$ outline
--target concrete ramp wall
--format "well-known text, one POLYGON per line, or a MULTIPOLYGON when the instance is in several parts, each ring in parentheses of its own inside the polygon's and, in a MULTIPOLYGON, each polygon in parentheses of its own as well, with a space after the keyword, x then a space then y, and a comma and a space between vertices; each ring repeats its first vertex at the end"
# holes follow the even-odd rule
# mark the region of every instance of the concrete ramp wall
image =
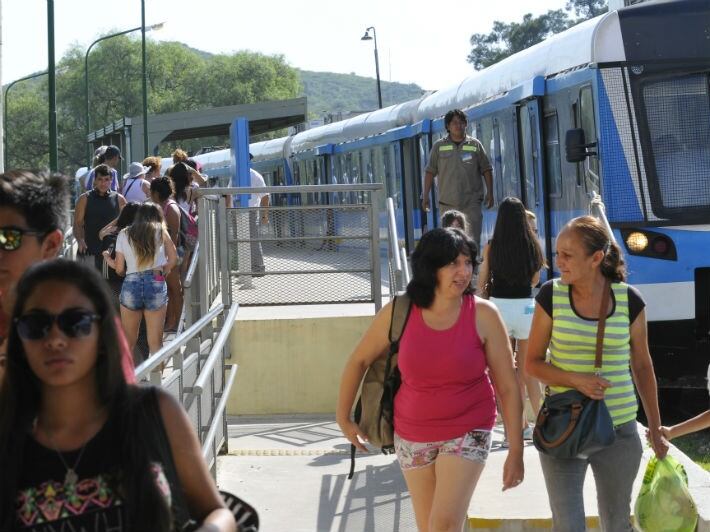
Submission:
POLYGON ((239 368, 227 407, 228 415, 313 414, 334 413, 340 377, 345 361, 373 319, 374 305, 345 305, 302 307, 265 307, 240 309, 230 340, 232 357, 228 363, 237 363, 239 368))

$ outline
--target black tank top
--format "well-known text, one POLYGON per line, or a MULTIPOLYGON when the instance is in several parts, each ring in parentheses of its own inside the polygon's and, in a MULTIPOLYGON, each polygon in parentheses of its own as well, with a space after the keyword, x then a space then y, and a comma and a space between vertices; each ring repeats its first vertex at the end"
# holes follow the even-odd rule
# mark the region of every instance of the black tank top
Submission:
POLYGON ((99 237, 99 233, 101 229, 118 216, 120 210, 118 200, 119 194, 110 190, 106 195, 100 195, 95 189, 88 192, 84 220, 85 239, 89 253, 95 255, 101 253, 102 249, 99 237))
MULTIPOLYGON (((86 445, 83 454, 79 460, 80 450, 61 453, 64 461, 70 468, 76 463, 75 471, 78 478, 77 484, 65 483, 67 469, 57 451, 43 446, 28 436, 26 442, 20 481, 18 486, 16 530, 46 532, 63 530, 129 532, 122 500, 116 479, 120 474, 117 457, 121 456, 121 444, 124 437, 116 421, 110 418, 101 429, 86 445)), ((151 456, 151 468, 159 488, 171 505, 177 530, 188 519, 181 490, 171 455, 166 456, 164 450, 152 449, 151 456)), ((148 387, 141 400, 146 412, 157 412, 157 418, 152 414, 144 430, 159 431, 165 441, 164 445, 169 445, 159 413, 155 392, 148 387)))
POLYGON ((523 285, 517 285, 508 283, 505 279, 497 278, 492 271, 491 276, 489 295, 490 297, 510 299, 520 299, 532 297, 532 288, 530 283, 523 285))

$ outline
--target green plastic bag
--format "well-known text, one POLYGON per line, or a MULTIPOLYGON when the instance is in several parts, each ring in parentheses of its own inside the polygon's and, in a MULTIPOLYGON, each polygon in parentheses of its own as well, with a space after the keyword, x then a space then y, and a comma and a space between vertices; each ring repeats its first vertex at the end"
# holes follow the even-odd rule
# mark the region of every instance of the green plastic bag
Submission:
POLYGON ((642 484, 635 506, 635 517, 638 528, 644 532, 694 532, 698 518, 697 508, 689 492, 687 475, 684 467, 668 454, 663 460, 659 460, 654 456, 650 459, 645 472, 642 484))

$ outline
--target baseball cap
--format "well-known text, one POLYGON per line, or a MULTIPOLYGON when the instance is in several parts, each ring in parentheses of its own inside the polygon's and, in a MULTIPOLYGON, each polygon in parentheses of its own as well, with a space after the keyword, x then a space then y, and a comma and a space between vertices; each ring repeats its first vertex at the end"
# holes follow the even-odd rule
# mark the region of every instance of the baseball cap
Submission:
POLYGON ((145 174, 149 169, 141 164, 140 162, 132 162, 129 167, 128 177, 132 179, 145 174))
POLYGON ((121 152, 119 148, 117 146, 113 145, 109 145, 106 149, 105 154, 104 154, 106 159, 109 159, 115 157, 116 155, 121 159, 122 159, 121 152))

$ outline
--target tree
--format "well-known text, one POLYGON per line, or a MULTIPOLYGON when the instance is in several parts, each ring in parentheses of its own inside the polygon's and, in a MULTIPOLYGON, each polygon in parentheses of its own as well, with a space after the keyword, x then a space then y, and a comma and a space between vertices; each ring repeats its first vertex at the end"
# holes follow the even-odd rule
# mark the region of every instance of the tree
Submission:
MULTIPOLYGON (((300 91, 298 72, 287 64, 282 55, 271 56, 250 52, 241 52, 230 55, 212 55, 203 53, 176 42, 156 42, 147 40, 147 68, 149 99, 149 113, 156 114, 297 97, 300 91)), ((137 37, 119 36, 101 42, 92 50, 89 59, 90 130, 95 130, 118 119, 142 114, 141 40, 137 37)), ((40 79, 20 84, 12 90, 8 102, 8 167, 44 167, 48 165, 47 80, 40 79)), ((75 44, 64 55, 57 65, 57 107, 59 166, 67 174, 86 163, 84 75, 84 50, 75 44)), ((181 143, 189 148, 202 143, 181 143)), ((209 142, 221 141, 210 137, 209 142)))
POLYGON ((567 12, 573 10, 579 18, 573 21, 565 10, 550 10, 536 18, 528 12, 520 23, 506 23, 499 21, 495 21, 491 32, 487 34, 478 33, 471 36, 470 43, 472 47, 467 59, 477 71, 542 41, 553 34, 558 33, 584 20, 597 16, 607 10, 607 0, 568 0, 566 7, 567 12))
POLYGON ((566 5, 566 9, 569 11, 574 10, 575 14, 580 17, 577 21, 577 23, 600 15, 606 12, 608 8, 607 0, 569 0, 566 5))

